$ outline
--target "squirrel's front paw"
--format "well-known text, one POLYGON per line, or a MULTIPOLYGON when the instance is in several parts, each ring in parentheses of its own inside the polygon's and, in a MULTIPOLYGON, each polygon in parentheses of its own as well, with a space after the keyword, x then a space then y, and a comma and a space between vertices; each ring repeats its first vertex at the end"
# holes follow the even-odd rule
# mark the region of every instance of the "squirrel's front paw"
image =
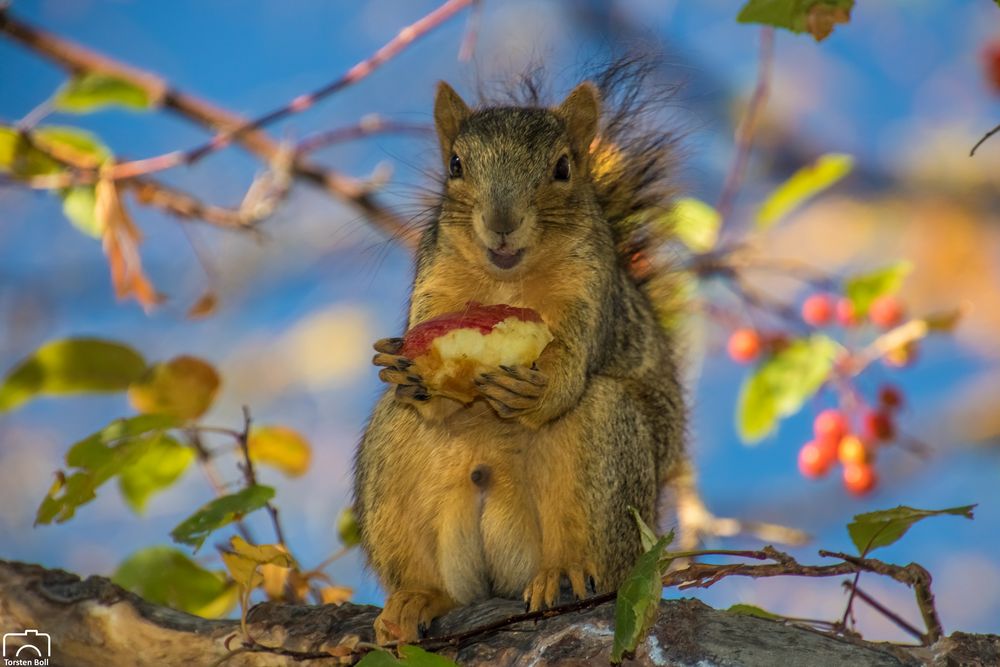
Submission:
POLYGON ((403 402, 427 402, 430 398, 430 394, 419 374, 412 371, 413 361, 403 356, 398 354, 403 345, 403 338, 385 338, 378 341, 373 345, 377 353, 373 359, 373 363, 383 368, 379 372, 380 379, 387 383, 397 385, 395 394, 397 399, 403 402))
POLYGON ((480 374, 474 382, 478 390, 500 417, 507 419, 514 418, 535 407, 544 394, 547 383, 547 377, 538 370, 522 366, 511 367, 507 366, 499 366, 499 370, 480 374))

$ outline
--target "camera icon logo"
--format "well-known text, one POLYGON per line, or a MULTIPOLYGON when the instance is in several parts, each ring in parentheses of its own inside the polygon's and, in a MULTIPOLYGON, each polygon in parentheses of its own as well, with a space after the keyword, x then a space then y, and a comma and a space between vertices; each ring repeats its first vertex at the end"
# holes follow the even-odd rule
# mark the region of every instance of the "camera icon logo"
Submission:
POLYGON ((51 636, 47 633, 39 632, 34 629, 27 629, 22 632, 16 633, 7 633, 3 635, 3 658, 48 658, 51 654, 51 636))

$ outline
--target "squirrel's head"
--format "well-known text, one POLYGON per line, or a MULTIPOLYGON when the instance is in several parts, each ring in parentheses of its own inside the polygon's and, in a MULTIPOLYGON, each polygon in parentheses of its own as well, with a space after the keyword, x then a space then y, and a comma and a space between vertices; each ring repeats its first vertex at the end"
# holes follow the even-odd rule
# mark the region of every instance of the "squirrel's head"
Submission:
POLYGON ((590 147, 599 128, 600 104, 596 86, 586 82, 576 87, 560 105, 552 109, 511 107, 471 110, 452 88, 442 81, 437 90, 434 114, 446 178, 439 231, 467 260, 482 264, 489 273, 500 279, 512 278, 557 247, 566 248, 566 234, 586 234, 588 212, 596 210, 589 165, 590 147))

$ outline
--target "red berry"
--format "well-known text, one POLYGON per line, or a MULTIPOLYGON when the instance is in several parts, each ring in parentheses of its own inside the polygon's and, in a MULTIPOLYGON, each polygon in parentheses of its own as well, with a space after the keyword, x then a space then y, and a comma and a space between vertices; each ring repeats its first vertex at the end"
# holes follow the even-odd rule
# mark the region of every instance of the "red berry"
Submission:
POLYGON ((984 68, 987 80, 995 92, 1000 93, 1000 40, 994 40, 986 46, 982 54, 984 68))
POLYGON ((896 326, 901 323, 904 317, 904 309, 899 299, 891 295, 884 295, 874 300, 871 305, 869 311, 869 317, 874 324, 884 329, 888 329, 896 326))
POLYGON ((839 444, 838 453, 838 459, 845 466, 866 464, 869 459, 869 453, 866 447, 859 437, 849 434, 843 438, 839 444))
POLYGON ((818 414, 814 420, 813 429, 817 440, 826 443, 832 443, 834 450, 837 444, 848 434, 849 426, 846 416, 840 410, 834 409, 826 409, 818 414))
POLYGON ((827 294, 814 294, 809 297, 803 302, 801 312, 803 320, 812 326, 819 327, 826 326, 832 321, 834 313, 834 302, 832 297, 827 294))
POLYGON ((847 298, 842 298, 837 301, 836 308, 836 315, 838 323, 842 326, 847 327, 852 327, 858 324, 858 320, 855 308, 853 302, 847 298))
POLYGON ((749 363, 759 356, 761 349, 761 340, 759 335, 755 330, 747 328, 743 328, 737 330, 732 333, 728 341, 727 347, 729 356, 735 361, 739 363, 749 363))
POLYGON ((810 441, 800 449, 798 457, 798 467, 801 474, 808 478, 817 478, 826 474, 834 460, 825 449, 815 441, 810 441))
POLYGON ((848 465, 843 468, 843 481, 847 490, 853 494, 858 495, 863 495, 871 491, 875 486, 877 482, 877 476, 873 467, 867 464, 862 464, 858 465, 848 465))
POLYGON ((872 441, 887 441, 892 439, 895 434, 895 429, 891 414, 885 411, 879 410, 880 411, 866 410, 862 417, 862 433, 864 437, 872 441))
POLYGON ((903 406, 903 398, 901 393, 895 386, 886 384, 882 386, 879 391, 878 399, 881 406, 887 409, 897 409, 903 406))

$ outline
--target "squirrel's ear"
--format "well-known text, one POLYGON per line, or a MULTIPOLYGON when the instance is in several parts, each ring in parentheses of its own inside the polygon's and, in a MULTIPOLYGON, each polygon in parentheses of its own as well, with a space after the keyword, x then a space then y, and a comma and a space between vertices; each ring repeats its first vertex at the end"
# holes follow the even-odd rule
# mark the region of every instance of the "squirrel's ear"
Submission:
POLYGON ((597 134, 600 117, 600 95, 595 85, 589 82, 583 82, 576 87, 558 107, 557 112, 565 121, 569 138, 574 152, 578 158, 588 156, 591 143, 597 134))
POLYGON ((434 110, 434 118, 443 156, 445 162, 449 161, 453 144, 463 121, 469 116, 470 110, 460 96, 445 81, 440 81, 437 87, 434 110))

